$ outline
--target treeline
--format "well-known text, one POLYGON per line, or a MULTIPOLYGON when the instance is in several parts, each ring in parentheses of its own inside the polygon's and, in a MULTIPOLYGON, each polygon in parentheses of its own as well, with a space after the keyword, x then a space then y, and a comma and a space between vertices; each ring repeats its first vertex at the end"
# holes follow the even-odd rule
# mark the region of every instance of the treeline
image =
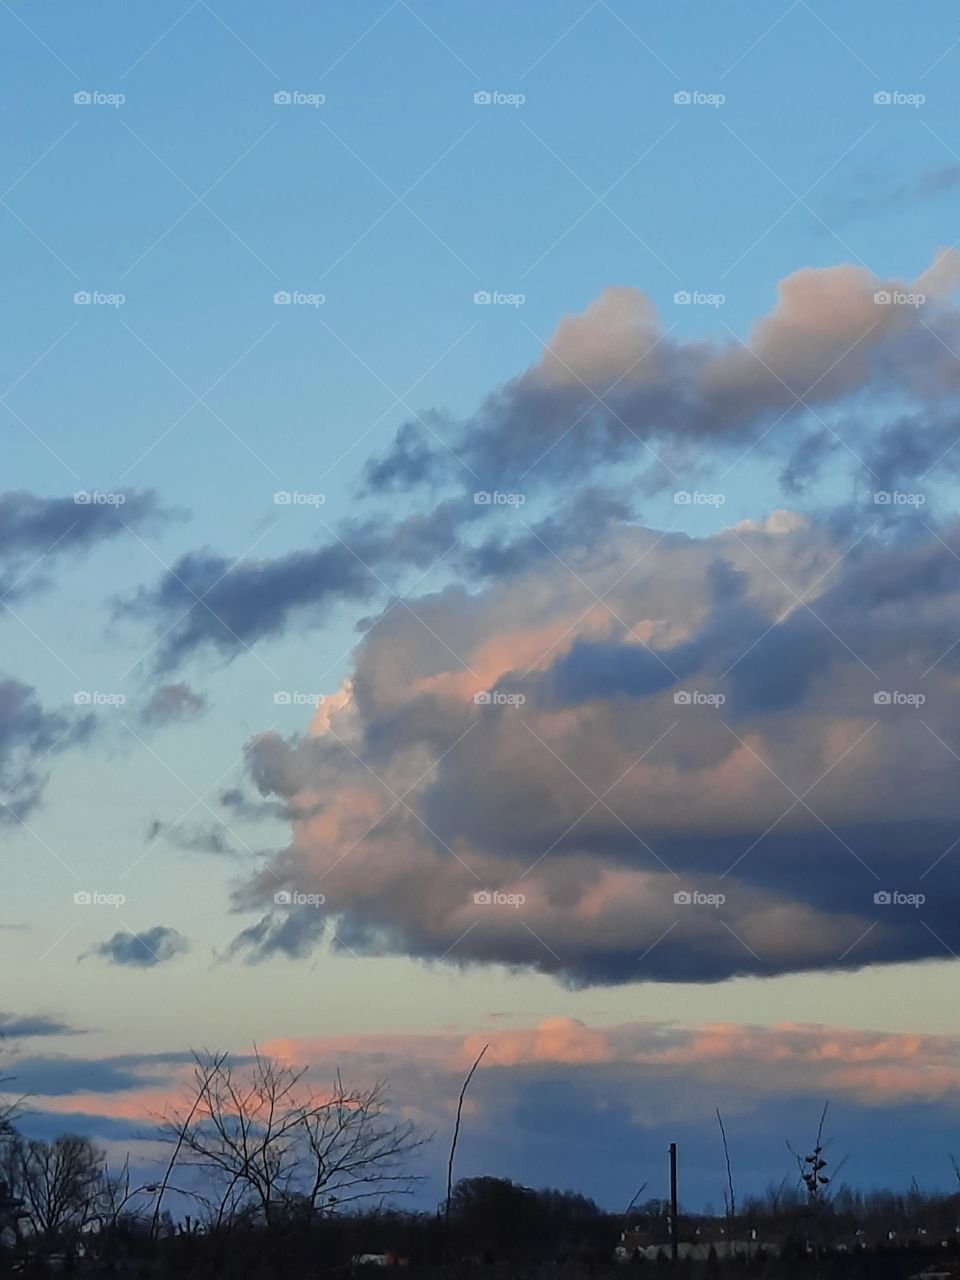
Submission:
MULTIPOLYGON (((21 1134, 17 1107, 0 1110, 0 1274, 43 1277, 56 1271, 108 1276, 333 1277, 380 1267, 410 1267, 440 1277, 479 1269, 530 1277, 540 1268, 577 1277, 624 1267, 656 1267, 670 1255, 669 1205, 654 1198, 612 1215, 578 1193, 524 1187, 497 1177, 461 1178, 434 1212, 404 1212, 395 1206, 417 1187, 416 1158, 428 1135, 390 1113, 384 1085, 350 1090, 338 1077, 326 1092, 307 1088, 302 1072, 255 1054, 238 1070, 225 1055, 196 1055, 192 1085, 180 1106, 157 1121, 158 1154, 150 1177, 108 1167, 104 1152, 84 1136, 65 1134, 49 1142, 21 1134)), ((730 1160, 724 1213, 678 1214, 678 1238, 698 1260, 676 1263, 681 1273, 695 1276, 730 1267, 777 1277, 807 1274, 865 1277, 908 1276, 931 1261, 960 1264, 960 1195, 924 1195, 915 1184, 907 1193, 860 1193, 826 1179, 822 1119, 811 1156, 797 1156, 797 1176, 761 1196, 737 1200, 730 1160)))

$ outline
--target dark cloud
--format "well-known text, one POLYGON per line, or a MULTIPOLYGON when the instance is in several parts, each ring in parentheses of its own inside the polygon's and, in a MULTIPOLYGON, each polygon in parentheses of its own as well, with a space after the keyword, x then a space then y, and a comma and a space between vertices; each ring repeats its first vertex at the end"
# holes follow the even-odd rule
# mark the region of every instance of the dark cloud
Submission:
POLYGON ((78 716, 44 709, 37 698, 35 689, 14 679, 0 679, 0 786, 4 793, 0 806, 0 821, 21 820, 39 803, 47 774, 44 765, 53 755, 89 739, 95 724, 95 717, 88 715, 78 716))
POLYGON ((20 1039, 71 1034, 75 1034, 76 1030, 68 1024, 45 1015, 29 1015, 0 1012, 0 1038, 13 1038, 20 1039))
POLYGON ((356 653, 350 696, 310 737, 259 734, 247 748, 250 779, 263 796, 322 808, 322 822, 293 817, 291 843, 237 895, 237 906, 262 912, 236 946, 249 955, 304 954, 328 936, 357 953, 404 953, 428 960, 533 967, 575 984, 654 980, 698 981, 934 957, 959 948, 956 887, 944 858, 957 817, 952 688, 960 669, 955 620, 960 600, 958 529, 945 524, 924 538, 892 538, 885 527, 844 546, 829 524, 783 512, 699 540, 626 525, 578 561, 575 575, 557 560, 489 583, 480 593, 454 588, 412 600, 410 611, 389 610, 366 633, 356 653), (278 887, 325 896, 323 907, 273 904, 278 887), (516 907, 474 901, 482 889, 524 897, 516 907), (887 892, 925 896, 919 907, 874 900, 887 892))
POLYGON ((0 589, 4 595, 14 594, 42 583, 47 560, 71 551, 82 550, 165 516, 153 491, 86 492, 63 498, 43 498, 24 491, 0 492, 0 589), (34 562, 39 558, 39 564, 31 563, 29 576, 21 571, 25 561, 34 562))
POLYGON ((53 1097, 81 1093, 98 1093, 107 1094, 124 1093, 166 1083, 170 1078, 172 1070, 192 1062, 191 1053, 170 1051, 156 1054, 129 1054, 92 1058, 69 1055, 45 1056, 34 1054, 14 1058, 11 1069, 15 1070, 17 1084, 24 1092, 42 1097, 53 1097))
POLYGON ((107 959, 116 964, 143 968, 150 967, 166 962, 188 950, 187 940, 174 929, 158 925, 137 933, 117 932, 109 940, 94 947, 90 953, 107 959))
POLYGON ((134 599, 118 606, 121 613, 156 620, 166 633, 157 651, 157 669, 169 670, 198 648, 208 644, 225 656, 233 656, 264 637, 281 633, 292 610, 310 609, 318 612, 340 599, 363 599, 372 596, 378 585, 367 564, 345 545, 337 543, 314 551, 295 552, 268 562, 234 562, 211 553, 197 552, 182 556, 154 589, 142 589, 134 599))

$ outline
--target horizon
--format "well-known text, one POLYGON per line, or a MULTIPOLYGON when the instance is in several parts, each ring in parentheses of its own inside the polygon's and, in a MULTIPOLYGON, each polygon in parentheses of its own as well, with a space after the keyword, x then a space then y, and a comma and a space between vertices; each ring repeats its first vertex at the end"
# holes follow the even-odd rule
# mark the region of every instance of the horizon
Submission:
POLYGON ((460 1085, 483 1044, 490 1046, 467 1094, 456 1172, 578 1191, 614 1213, 643 1181, 662 1186, 669 1142, 681 1147, 681 1201, 692 1209, 721 1202, 726 1173, 715 1112, 722 1112, 741 1197, 780 1182, 829 1101, 828 1135, 851 1187, 954 1188, 960 1126, 958 696, 960 685, 960 274, 957 14, 941 0, 914 12, 894 3, 653 6, 614 0, 446 5, 439 0, 286 1, 269 14, 251 1, 179 0, 163 12, 20 0, 5 6, 2 238, 8 281, 0 406, 11 456, 0 492, 0 823, 4 847, 0 1077, 31 1100, 23 1131, 48 1140, 69 1129, 145 1171, 158 1159, 149 1120, 184 1094, 193 1049, 309 1066, 314 1088, 389 1080, 391 1114, 437 1133, 415 1205, 439 1204, 460 1085))

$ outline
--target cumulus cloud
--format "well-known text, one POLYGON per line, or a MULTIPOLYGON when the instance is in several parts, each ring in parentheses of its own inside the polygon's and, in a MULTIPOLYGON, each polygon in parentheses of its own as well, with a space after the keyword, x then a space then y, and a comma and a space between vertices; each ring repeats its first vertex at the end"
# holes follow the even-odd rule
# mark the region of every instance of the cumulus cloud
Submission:
POLYGON ((780 281, 775 304, 755 321, 742 342, 730 334, 709 340, 677 339, 642 290, 626 286, 609 287, 581 313, 565 316, 530 367, 492 392, 466 422, 450 423, 435 414, 401 426, 392 447, 366 467, 366 493, 385 494, 429 485, 429 509, 379 521, 353 521, 326 531, 327 542, 266 560, 235 561, 206 550, 186 554, 156 583, 119 605, 121 612, 160 627, 157 667, 170 671, 204 648, 229 659, 296 623, 314 625, 338 602, 380 601, 401 589, 404 572, 442 560, 448 572, 465 580, 511 573, 535 560, 601 535, 605 524, 624 517, 638 498, 696 475, 722 457, 726 468, 746 451, 778 461, 785 490, 797 493, 816 479, 824 462, 839 454, 855 479, 876 489, 926 473, 937 461, 947 473, 960 464, 957 365, 952 353, 960 344, 960 312, 950 298, 960 279, 960 254, 948 248, 912 281, 880 278, 856 265, 801 269, 780 281), (503 537, 496 504, 473 501, 477 492, 543 500, 548 516, 528 516, 534 535, 503 537), (611 494, 602 487, 612 463, 631 468, 630 494, 611 494), (569 506, 560 520, 557 488, 565 491, 569 506))
POLYGON ((158 925, 149 929, 135 933, 120 930, 108 940, 94 947, 89 954, 97 955, 119 965, 147 968, 166 962, 188 950, 187 940, 177 931, 167 926, 158 925))
POLYGON ((959 528, 899 543, 880 535, 843 542, 829 525, 783 511, 700 540, 629 525, 568 568, 556 561, 490 583, 480 593, 453 586, 382 614, 357 647, 349 695, 305 736, 258 735, 247 747, 249 778, 262 797, 293 808, 291 842, 238 894, 237 906, 263 912, 237 942, 252 954, 304 954, 332 933, 352 950, 532 967, 574 983, 713 979, 941 955, 958 946, 955 881, 947 874, 957 810, 952 709, 960 667, 956 640, 959 528), (325 909, 272 909, 277 887, 325 896, 325 909), (874 896, 924 894, 917 906, 874 896))
MULTIPOLYGON (((581 314, 564 317, 537 362, 491 395, 442 452, 461 461, 485 487, 531 487, 617 460, 656 456, 656 448, 694 444, 718 448, 763 442, 763 448, 790 449, 820 427, 815 412, 825 404, 840 408, 869 385, 873 398, 904 396, 924 406, 943 405, 958 392, 956 364, 948 351, 960 332, 960 316, 948 298, 960 279, 960 254, 947 249, 914 281, 880 279, 866 269, 850 265, 797 271, 780 282, 776 305, 754 323, 745 341, 680 341, 672 338, 641 290, 622 286, 609 288, 581 314), (921 305, 901 300, 923 296, 921 305)), ((427 440, 407 423, 388 454, 370 464, 367 482, 380 489, 436 476, 442 447, 432 443, 433 462, 427 461, 427 440)))

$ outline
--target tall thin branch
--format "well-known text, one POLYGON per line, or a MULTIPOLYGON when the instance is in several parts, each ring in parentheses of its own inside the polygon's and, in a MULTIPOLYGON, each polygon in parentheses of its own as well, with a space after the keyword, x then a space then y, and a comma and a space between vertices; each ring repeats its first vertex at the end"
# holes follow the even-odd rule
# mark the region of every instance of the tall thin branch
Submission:
POLYGON ((465 1096, 471 1080, 490 1044, 486 1044, 477 1057, 470 1069, 465 1079, 459 1095, 455 1124, 448 1163, 447 1182, 447 1191, 445 1207, 445 1227, 449 1222, 452 1193, 454 1160, 461 1122, 462 1110, 465 1096))
POLYGON ((726 1167, 728 1195, 728 1216, 731 1220, 735 1218, 736 1212, 735 1194, 728 1145, 724 1126, 721 1114, 718 1107, 716 1113, 722 1141, 726 1167))

